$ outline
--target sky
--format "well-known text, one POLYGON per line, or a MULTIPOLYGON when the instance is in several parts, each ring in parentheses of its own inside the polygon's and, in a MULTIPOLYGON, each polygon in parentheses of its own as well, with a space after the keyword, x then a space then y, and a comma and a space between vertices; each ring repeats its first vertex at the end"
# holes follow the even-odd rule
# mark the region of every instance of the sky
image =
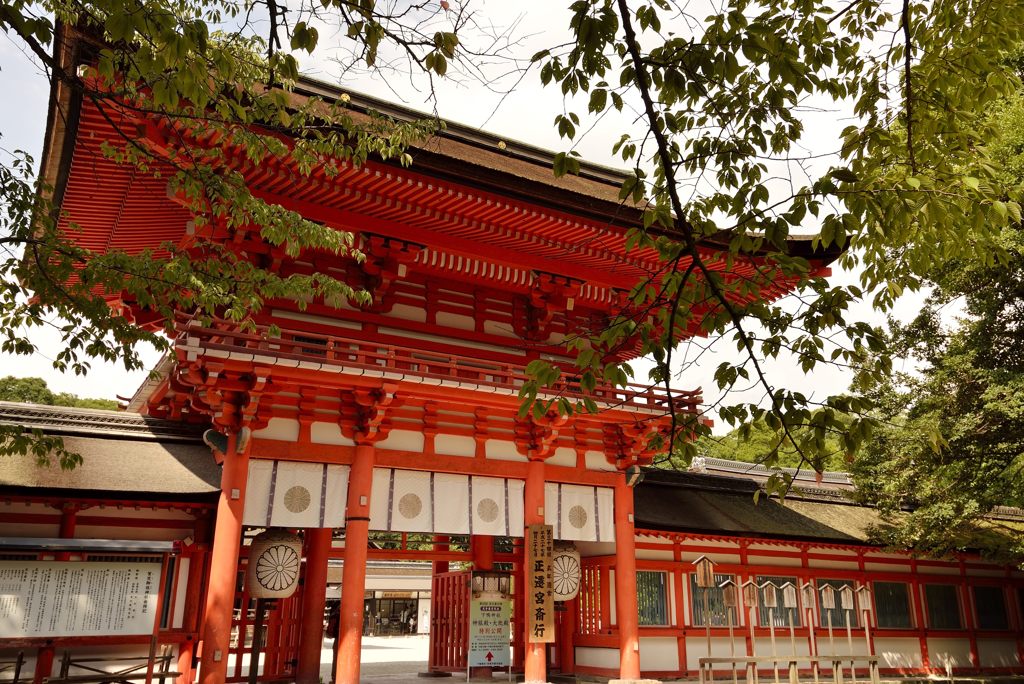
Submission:
MULTIPOLYGON (((471 78, 443 78, 436 84, 436 97, 430 100, 425 81, 396 71, 381 74, 348 72, 341 81, 337 60, 345 55, 344 38, 327 26, 321 26, 319 46, 312 59, 306 56, 301 62, 307 74, 343 87, 427 111, 436 110, 441 117, 557 152, 567 150, 567 142, 560 140, 553 121, 567 107, 558 89, 542 87, 535 69, 518 80, 509 78, 487 83, 471 78)), ((49 87, 42 71, 7 34, 0 34, 0 92, 6 93, 6 101, 0 103, 0 148, 27 150, 38 160, 41 152, 49 87)), ((62 374, 52 368, 52 360, 60 347, 60 338, 53 330, 44 329, 33 332, 41 347, 40 353, 31 357, 0 354, 0 376, 42 376, 53 390, 100 398, 130 397, 145 378, 144 371, 128 372, 122 367, 96 362, 87 377, 62 374)), ((470 5, 498 29, 510 29, 520 40, 511 50, 526 59, 536 51, 565 41, 569 19, 568 4, 541 0, 526 0, 515 3, 479 0, 470 5)), ((849 382, 848 372, 833 366, 822 366, 806 377, 790 359, 766 364, 772 384, 798 389, 816 398, 844 391, 849 382)), ((574 144, 585 159, 614 167, 620 166, 610 149, 622 132, 636 126, 629 111, 620 116, 607 115, 574 144)), ((735 346, 725 339, 672 384, 681 389, 703 387, 706 400, 712 402, 719 398, 712 376, 720 361, 735 359, 735 346)), ((849 123, 848 115, 829 107, 806 115, 806 149, 819 150, 834 146, 840 129, 849 123)), ((897 318, 908 319, 920 308, 923 294, 905 295, 894 312, 897 318)), ((857 317, 881 324, 884 319, 867 305, 856 306, 857 317)), ((837 283, 855 283, 856 274, 837 271, 832 280, 837 283)), ((730 402, 742 397, 756 399, 761 390, 731 395, 730 402)), ((159 356, 151 350, 143 355, 149 367, 155 365, 159 356)), ((491 75, 508 71, 509 64, 496 64, 489 70, 491 75)), ((696 348, 678 352, 679 359, 697 353, 696 348)), ((638 363, 638 379, 642 381, 646 366, 638 363)), ((727 429, 719 420, 715 432, 727 429)), ((585 112, 585 104, 577 104, 576 111, 585 112)))

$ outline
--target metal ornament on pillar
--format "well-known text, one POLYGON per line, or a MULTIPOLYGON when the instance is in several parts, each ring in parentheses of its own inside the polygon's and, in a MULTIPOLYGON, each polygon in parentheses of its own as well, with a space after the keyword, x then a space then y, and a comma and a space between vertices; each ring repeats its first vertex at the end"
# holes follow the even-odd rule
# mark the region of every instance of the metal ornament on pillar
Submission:
POLYGON ((302 549, 302 541, 298 535, 279 529, 268 529, 256 536, 251 543, 246 578, 246 586, 252 598, 287 598, 293 594, 298 584, 302 549))
POLYGON ((553 579, 553 596, 555 601, 569 601, 575 598, 579 592, 581 581, 581 565, 580 554, 572 542, 555 542, 552 559, 553 579))

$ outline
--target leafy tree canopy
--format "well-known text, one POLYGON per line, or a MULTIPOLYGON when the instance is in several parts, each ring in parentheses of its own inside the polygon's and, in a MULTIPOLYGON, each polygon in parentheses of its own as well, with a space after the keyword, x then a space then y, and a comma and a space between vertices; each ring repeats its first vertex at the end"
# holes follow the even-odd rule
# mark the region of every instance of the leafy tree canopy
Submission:
MULTIPOLYGON (((784 435, 780 436, 778 432, 769 428, 761 421, 746 428, 737 428, 722 436, 704 435, 695 442, 696 453, 701 456, 761 464, 768 463, 781 468, 809 468, 805 456, 810 452, 798 448, 784 435)), ((849 469, 849 461, 840 448, 839 440, 829 434, 823 452, 817 452, 810 465, 816 472, 831 471, 845 471, 849 469)), ((806 429, 798 429, 793 432, 798 443, 809 436, 806 429)), ((676 456, 675 461, 680 464, 683 459, 676 456)))
POLYGON ((42 404, 46 405, 113 410, 117 410, 119 406, 117 401, 113 400, 94 398, 82 398, 72 393, 64 392, 56 393, 49 389, 45 380, 38 377, 21 378, 13 376, 0 377, 0 401, 42 404))

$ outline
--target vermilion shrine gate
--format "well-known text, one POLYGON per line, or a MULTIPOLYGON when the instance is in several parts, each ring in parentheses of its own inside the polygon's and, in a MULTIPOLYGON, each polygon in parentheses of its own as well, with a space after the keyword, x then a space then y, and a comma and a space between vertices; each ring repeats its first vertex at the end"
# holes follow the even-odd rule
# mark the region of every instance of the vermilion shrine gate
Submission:
MULTIPOLYGON (((415 558, 435 561, 431 664, 437 670, 465 668, 463 575, 447 572, 450 561, 471 561, 475 571, 510 564, 514 597, 514 661, 528 681, 546 681, 550 661, 572 672, 575 635, 592 635, 592 649, 614 648, 618 666, 594 668, 629 680, 641 677, 634 500, 624 472, 650 462, 649 440, 667 428, 669 411, 697 412, 700 395, 695 391, 674 393, 672 405, 661 389, 598 387, 591 395, 600 411, 573 417, 518 418, 526 364, 541 358, 571 370, 564 339, 599 330, 626 304, 625 291, 661 268, 654 251, 625 248, 624 231, 641 221, 637 211, 618 202, 619 174, 584 164, 578 177, 553 178, 549 153, 449 124, 447 132, 415 151, 412 168, 373 160, 358 168, 342 164, 340 175, 303 177, 284 163, 253 165, 240 150, 226 150, 258 196, 328 226, 357 234, 365 263, 311 251, 292 258, 262 241, 256 230, 210 230, 204 236, 281 273, 326 272, 373 293, 371 305, 333 308, 320 302, 273 301, 257 315, 258 329, 245 331, 225 319, 202 325, 185 310, 172 322, 154 320, 147 309, 112 293, 111 304, 142 326, 174 325, 174 354, 160 365, 161 379, 144 385, 128 407, 152 417, 211 424, 215 454, 223 463, 206 586, 193 585, 198 638, 180 644, 179 668, 190 675, 193 656, 200 653, 199 680, 211 684, 241 677, 240 669, 229 671, 232 630, 244 629, 245 615, 235 615, 240 569, 252 551, 242 543, 244 527, 302 530, 303 552, 267 562, 261 575, 268 585, 286 586, 301 573, 303 586, 269 615, 275 637, 268 643, 263 678, 293 676, 304 684, 318 682, 328 560, 344 559, 337 682, 355 684, 359 679, 366 565, 369 558, 415 558), (524 603, 524 533, 531 525, 550 524, 556 541, 572 543, 584 557, 581 594, 558 613, 553 646, 532 641, 524 603), (433 541, 393 550, 369 548, 370 531, 427 536, 433 541), (601 615, 614 615, 616 642, 609 645, 601 615), (451 537, 469 537, 469 551, 448 549, 451 537), (513 540, 496 552, 494 539, 513 540), (344 546, 331 543, 340 530, 344 546)), ((168 195, 164 180, 103 158, 102 144, 121 144, 109 120, 58 85, 54 102, 75 114, 67 124, 51 116, 44 169, 67 220, 81 227, 80 243, 91 248, 138 250, 168 240, 184 243, 195 237, 188 211, 168 195)), ((149 149, 166 149, 173 137, 162 121, 141 119, 116 122, 124 129, 136 129, 149 149)), ((755 278, 759 263, 739 261, 731 267, 731 278, 755 278)), ((797 240, 792 248, 822 273, 828 264, 797 240)), ((322 84, 305 81, 297 94, 340 95, 322 84)), ((551 391, 574 400, 583 394, 571 378, 551 391)), ((791 285, 765 283, 760 296, 774 299, 791 285)), ((365 105, 407 116, 384 103, 353 100, 355 112, 365 105)), ((710 243, 705 250, 715 269, 727 268, 710 243)))

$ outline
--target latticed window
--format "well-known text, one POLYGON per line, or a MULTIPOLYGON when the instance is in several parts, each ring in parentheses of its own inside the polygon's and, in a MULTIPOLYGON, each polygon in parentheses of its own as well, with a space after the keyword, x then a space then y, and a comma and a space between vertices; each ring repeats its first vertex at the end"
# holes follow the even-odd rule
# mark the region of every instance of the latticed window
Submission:
POLYGON ((755 580, 758 586, 758 609, 760 626, 769 626, 770 621, 777 627, 788 627, 791 623, 795 626, 799 627, 801 623, 799 600, 796 608, 788 609, 784 607, 783 592, 782 586, 787 583, 798 586, 796 577, 782 576, 757 576, 755 580), (761 586, 768 582, 774 583, 775 607, 770 609, 768 605, 772 589, 761 586))
MULTIPOLYGON (((727 574, 714 574, 715 587, 705 588, 697 586, 696 574, 690 574, 690 589, 692 625, 697 626, 704 626, 708 624, 704 615, 705 597, 705 591, 707 595, 707 603, 711 626, 728 626, 728 613, 725 604, 725 593, 720 585, 728 580, 733 580, 734 576, 727 574)), ((734 610, 732 617, 732 625, 737 624, 738 618, 734 610)), ((738 594, 738 589, 734 589, 734 594, 738 594)))
POLYGON ((892 629, 909 628, 913 627, 912 613, 909 587, 907 583, 901 582, 874 582, 874 598, 876 614, 877 626, 882 629, 888 628, 892 629))
POLYGON ((924 586, 925 598, 928 616, 928 626, 937 629, 962 629, 962 622, 957 589, 956 585, 946 584, 930 584, 924 586))
POLYGON ((1002 588, 997 586, 977 586, 972 589, 976 616, 979 629, 990 630, 1004 630, 1009 628, 1004 592, 1002 588))
POLYGON ((830 618, 832 627, 846 627, 849 619, 849 626, 856 628, 859 624, 858 614, 859 610, 857 605, 855 591, 852 596, 849 609, 844 609, 842 602, 842 592, 845 587, 849 587, 852 592, 856 589, 853 582, 849 580, 828 579, 817 581, 819 605, 820 626, 828 626, 830 618), (826 608, 826 586, 832 587, 833 605, 832 609, 826 608))
POLYGON ((668 624, 668 597, 667 576, 666 572, 648 571, 637 571, 636 580, 639 616, 639 624, 649 626, 664 626, 668 624))

